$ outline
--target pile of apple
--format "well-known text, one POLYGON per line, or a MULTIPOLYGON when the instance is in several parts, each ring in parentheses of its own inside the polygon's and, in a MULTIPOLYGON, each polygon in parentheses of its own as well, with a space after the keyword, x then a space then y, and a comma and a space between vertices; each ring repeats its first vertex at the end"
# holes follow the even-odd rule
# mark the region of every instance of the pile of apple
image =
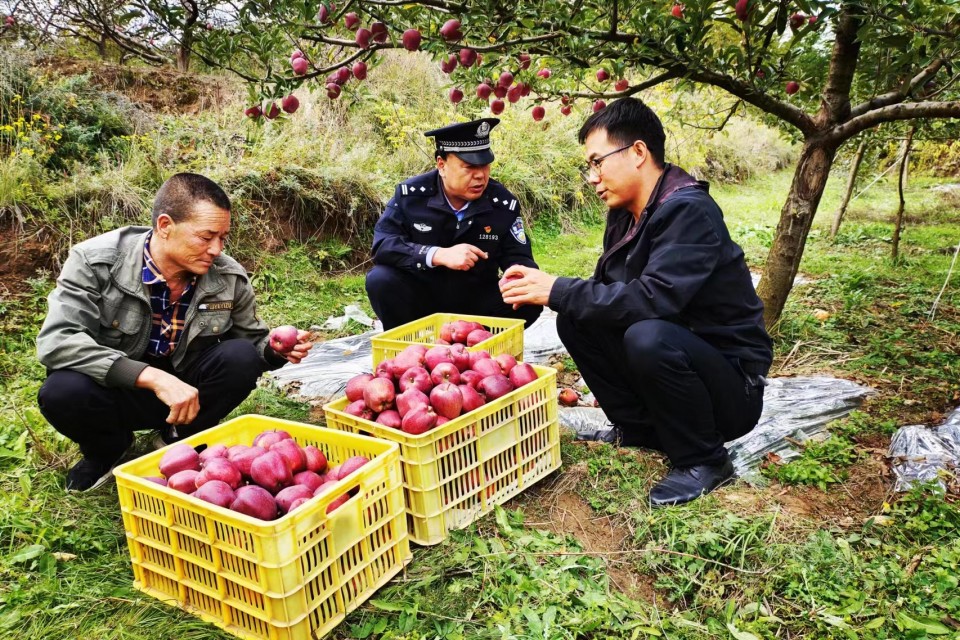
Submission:
MULTIPOLYGON (((162 457, 159 464, 160 476, 146 479, 205 501, 262 520, 273 520, 296 509, 315 497, 332 489, 334 484, 346 478, 369 461, 365 456, 353 456, 337 466, 329 467, 324 453, 312 445, 301 447, 285 430, 263 431, 255 437, 251 446, 240 444, 228 447, 222 444, 211 445, 199 453, 190 445, 183 443, 173 445, 162 457)), ((330 513, 349 499, 350 493, 344 493, 327 505, 326 513, 330 513)))
POLYGON ((450 330, 451 345, 439 345, 431 348, 421 345, 410 345, 395 357, 381 362, 373 374, 365 373, 351 378, 346 385, 346 393, 349 403, 343 411, 349 414, 415 435, 424 433, 503 396, 537 379, 538 375, 531 365, 517 362, 511 354, 501 354, 493 357, 486 351, 469 352, 461 341, 479 340, 478 330, 461 326, 450 330))
POLYGON ((449 346, 455 344, 461 344, 470 347, 490 338, 494 335, 481 324, 477 322, 459 320, 442 324, 436 344, 449 346))

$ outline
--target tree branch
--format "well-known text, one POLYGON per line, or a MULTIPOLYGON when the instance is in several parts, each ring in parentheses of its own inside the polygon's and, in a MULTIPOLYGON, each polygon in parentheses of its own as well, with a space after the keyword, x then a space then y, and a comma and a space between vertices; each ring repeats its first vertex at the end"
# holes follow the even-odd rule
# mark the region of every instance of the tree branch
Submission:
POLYGON ((904 83, 898 89, 876 97, 853 108, 850 114, 851 118, 855 118, 879 108, 903 102, 916 87, 921 86, 934 77, 939 70, 944 66, 945 61, 942 57, 932 62, 909 81, 904 83))
POLYGON ((612 99, 630 96, 662 83, 678 77, 673 71, 668 71, 664 73, 632 86, 625 90, 620 92, 599 93, 593 92, 565 92, 564 95, 572 97, 595 98, 599 98, 612 99))
POLYGON ((831 142, 840 143, 861 132, 874 127, 882 123, 887 122, 925 118, 960 118, 960 101, 942 102, 932 101, 891 105, 873 110, 832 128, 826 134, 824 139, 831 142))
POLYGON ((857 35, 863 20, 861 10, 856 8, 854 3, 848 3, 841 11, 838 17, 837 26, 827 77, 827 84, 824 88, 820 110, 815 119, 817 124, 829 126, 847 120, 851 111, 850 102, 850 93, 859 58, 861 43, 857 35))

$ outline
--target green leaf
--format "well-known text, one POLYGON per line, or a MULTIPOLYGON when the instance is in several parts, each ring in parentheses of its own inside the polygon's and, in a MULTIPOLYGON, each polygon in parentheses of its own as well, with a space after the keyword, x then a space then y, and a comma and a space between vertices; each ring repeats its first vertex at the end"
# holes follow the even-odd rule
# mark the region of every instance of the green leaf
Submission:
POLYGON ((727 628, 735 640, 761 640, 759 637, 749 632, 739 630, 733 623, 727 623, 727 628))
POLYGON ((390 602, 377 599, 379 600, 370 600, 369 604, 379 609, 384 611, 397 612, 406 611, 407 607, 403 605, 390 602))
POLYGON ((16 564, 28 561, 37 557, 44 553, 47 549, 42 545, 31 545, 15 553, 8 558, 9 562, 16 564))
POLYGON ((944 635, 952 633, 951 629, 937 620, 927 617, 922 616, 912 617, 900 610, 896 616, 899 624, 905 629, 923 631, 932 635, 944 635))

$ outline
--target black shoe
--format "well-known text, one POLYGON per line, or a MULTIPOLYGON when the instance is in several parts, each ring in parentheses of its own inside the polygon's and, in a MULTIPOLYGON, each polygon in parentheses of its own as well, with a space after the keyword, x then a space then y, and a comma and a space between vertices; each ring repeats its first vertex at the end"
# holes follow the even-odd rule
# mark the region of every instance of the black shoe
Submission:
POLYGON ((728 459, 720 465, 698 465, 687 467, 680 467, 671 469, 667 476, 651 489, 649 497, 651 505, 655 507, 682 504, 693 500, 708 493, 732 480, 734 476, 734 469, 731 461, 728 459))
POLYGON ((66 490, 72 492, 81 492, 95 489, 110 480, 113 468, 117 466, 124 457, 133 441, 133 437, 130 433, 130 443, 124 448, 122 453, 111 459, 83 458, 68 471, 66 483, 66 490))
POLYGON ((623 433, 620 426, 608 423, 603 428, 592 428, 574 429, 575 433, 574 440, 581 441, 593 441, 607 443, 618 447, 623 440, 623 433))

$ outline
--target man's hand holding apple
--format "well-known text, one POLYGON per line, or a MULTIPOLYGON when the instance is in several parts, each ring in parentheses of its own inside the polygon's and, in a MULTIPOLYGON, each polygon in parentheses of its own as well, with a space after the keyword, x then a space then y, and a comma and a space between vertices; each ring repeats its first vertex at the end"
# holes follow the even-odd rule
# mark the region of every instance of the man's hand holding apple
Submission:
POLYGON ((506 270, 499 286, 504 302, 516 309, 525 304, 529 304, 545 306, 548 302, 550 293, 557 278, 537 269, 514 264, 506 270))

